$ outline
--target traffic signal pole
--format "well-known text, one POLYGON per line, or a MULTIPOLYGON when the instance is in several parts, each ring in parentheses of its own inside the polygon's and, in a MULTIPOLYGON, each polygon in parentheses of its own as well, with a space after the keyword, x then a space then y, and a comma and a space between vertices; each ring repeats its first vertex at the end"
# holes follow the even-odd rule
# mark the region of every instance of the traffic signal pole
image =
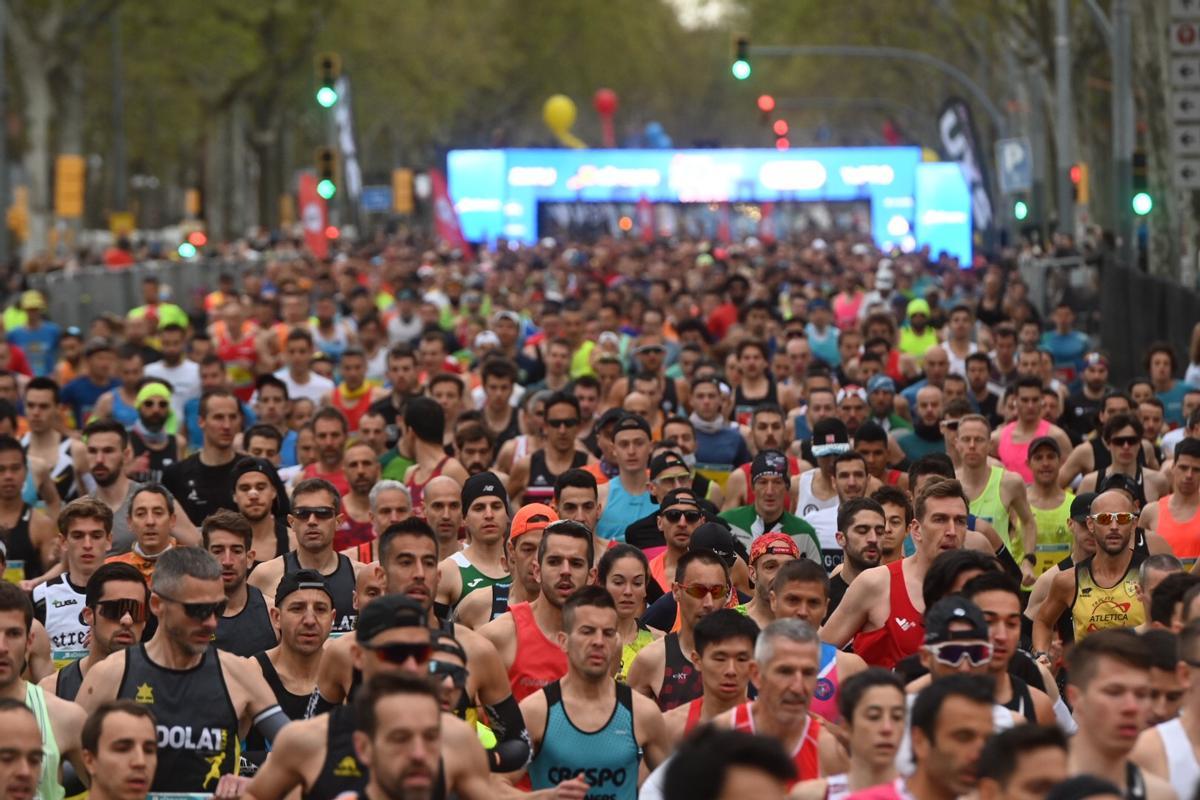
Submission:
POLYGON ((1075 162, 1074 146, 1073 103, 1071 80, 1070 41, 1070 20, 1068 0, 1056 0, 1055 14, 1056 28, 1054 40, 1055 46, 1055 66, 1056 112, 1055 133, 1057 157, 1058 231, 1075 235, 1075 205, 1070 171, 1075 162))

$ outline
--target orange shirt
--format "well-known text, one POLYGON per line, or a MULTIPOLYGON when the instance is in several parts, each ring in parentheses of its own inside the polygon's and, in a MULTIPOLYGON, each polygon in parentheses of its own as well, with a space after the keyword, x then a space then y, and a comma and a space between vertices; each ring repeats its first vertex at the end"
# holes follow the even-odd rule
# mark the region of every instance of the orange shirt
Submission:
POLYGON ((150 584, 157 562, 157 558, 153 559, 146 558, 132 549, 126 553, 108 557, 104 563, 127 563, 137 568, 142 575, 147 584, 150 584))

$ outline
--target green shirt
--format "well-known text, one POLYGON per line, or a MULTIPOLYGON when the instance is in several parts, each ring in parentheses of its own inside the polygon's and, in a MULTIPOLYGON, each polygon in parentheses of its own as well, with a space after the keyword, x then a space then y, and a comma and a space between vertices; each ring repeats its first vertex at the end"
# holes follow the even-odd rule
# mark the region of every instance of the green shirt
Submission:
POLYGON ((768 532, 782 532, 792 537, 799 549, 801 556, 815 561, 819 564, 823 563, 819 541, 815 529, 803 519, 786 512, 769 529, 758 514, 753 504, 749 504, 720 513, 720 517, 729 523, 736 538, 749 550, 754 540, 768 532))

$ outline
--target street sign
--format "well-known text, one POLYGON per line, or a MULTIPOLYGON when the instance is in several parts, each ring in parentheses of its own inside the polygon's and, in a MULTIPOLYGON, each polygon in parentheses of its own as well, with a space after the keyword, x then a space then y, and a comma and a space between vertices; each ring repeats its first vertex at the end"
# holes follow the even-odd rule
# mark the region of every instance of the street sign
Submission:
POLYGON ((392 210, 392 187, 388 185, 367 185, 362 188, 361 205, 363 210, 369 213, 386 213, 392 210))
POLYGON ((1175 159, 1172 169, 1173 184, 1178 189, 1200 189, 1200 157, 1190 159, 1175 159))
POLYGON ((1200 121, 1200 90, 1177 90, 1172 92, 1171 105, 1171 115, 1174 122, 1200 121))
POLYGON ((1194 57, 1187 57, 1175 56, 1170 61, 1170 82, 1173 87, 1186 88, 1200 88, 1200 56, 1194 57))
POLYGON ((1183 54, 1200 54, 1200 25, 1194 21, 1189 20, 1172 22, 1170 30, 1170 46, 1172 52, 1183 54))
POLYGON ((1200 124, 1179 124, 1172 127, 1172 151, 1176 156, 1187 155, 1200 155, 1200 124))
POLYGON ((1028 191, 1032 188, 1032 151, 1028 138, 1012 138, 996 141, 996 150, 997 176, 1002 193, 1007 194, 1028 191))

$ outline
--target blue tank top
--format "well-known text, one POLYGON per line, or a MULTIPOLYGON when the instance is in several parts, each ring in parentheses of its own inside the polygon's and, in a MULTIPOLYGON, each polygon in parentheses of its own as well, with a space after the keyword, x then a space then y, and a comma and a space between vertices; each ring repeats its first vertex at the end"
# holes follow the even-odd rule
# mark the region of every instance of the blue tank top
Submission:
POLYGON ((625 543, 625 530, 631 524, 658 510, 658 505, 652 498, 648 488, 642 495, 632 495, 625 490, 619 475, 608 482, 609 488, 603 511, 597 523, 597 535, 603 538, 625 543))
POLYGON ((118 422, 127 427, 132 426, 138 419, 137 409, 133 406, 128 404, 122 399, 120 390, 118 389, 113 391, 112 413, 113 418, 118 422))
POLYGON ((633 724, 632 691, 628 684, 616 683, 616 707, 603 729, 590 733, 582 732, 569 720, 562 702, 560 683, 556 681, 544 687, 548 706, 546 726, 539 751, 529 766, 528 772, 533 789, 550 789, 582 772, 590 788, 584 800, 635 800, 638 796, 638 775, 642 752, 637 742, 633 724))

